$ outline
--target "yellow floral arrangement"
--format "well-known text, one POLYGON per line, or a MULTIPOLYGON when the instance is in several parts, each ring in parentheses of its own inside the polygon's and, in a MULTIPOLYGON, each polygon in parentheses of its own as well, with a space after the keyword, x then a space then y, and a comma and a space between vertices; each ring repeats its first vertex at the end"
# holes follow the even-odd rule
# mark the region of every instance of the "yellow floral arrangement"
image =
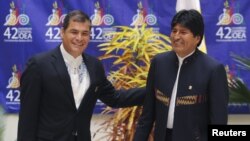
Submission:
MULTIPOLYGON (((102 60, 111 58, 114 60, 113 65, 118 67, 118 69, 109 73, 108 78, 113 84, 117 90, 121 88, 126 89, 137 87, 142 87, 146 86, 146 82, 151 59, 157 54, 163 52, 169 51, 171 49, 169 37, 154 31, 153 32, 153 28, 147 28, 146 23, 141 26, 130 27, 124 26, 115 26, 117 29, 117 31, 108 33, 105 35, 112 38, 111 40, 105 43, 100 44, 98 47, 100 47, 100 51, 105 51, 104 55, 103 55, 98 58, 102 60)), ((139 106, 135 106, 135 107, 115 109, 115 110, 108 107, 102 113, 108 113, 114 110, 114 115, 107 121, 104 122, 102 126, 97 132, 102 130, 109 131, 109 140, 114 141, 132 141, 136 127, 136 124, 143 108, 139 106)))

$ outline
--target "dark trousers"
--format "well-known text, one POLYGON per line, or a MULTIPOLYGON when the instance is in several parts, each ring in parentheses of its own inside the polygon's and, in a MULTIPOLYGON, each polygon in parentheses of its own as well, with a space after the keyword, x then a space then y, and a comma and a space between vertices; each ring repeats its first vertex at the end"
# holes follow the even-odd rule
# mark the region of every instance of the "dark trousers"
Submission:
POLYGON ((170 129, 166 128, 166 132, 165 141, 172 141, 172 129, 170 129))

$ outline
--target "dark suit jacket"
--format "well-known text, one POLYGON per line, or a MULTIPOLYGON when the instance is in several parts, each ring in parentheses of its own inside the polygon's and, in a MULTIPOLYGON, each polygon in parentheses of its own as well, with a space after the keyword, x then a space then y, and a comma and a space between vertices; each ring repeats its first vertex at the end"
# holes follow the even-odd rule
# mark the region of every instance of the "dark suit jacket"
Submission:
MULTIPOLYGON (((223 65, 218 63, 213 59, 209 57, 197 49, 192 55, 186 58, 183 62, 180 72, 177 93, 172 134, 172 141, 207 141, 207 126, 210 124, 227 124, 227 107, 229 94, 228 90, 226 73, 223 65)), ((154 124, 154 141, 165 141, 166 126, 167 122, 169 105, 172 92, 178 69, 178 59, 176 55, 173 51, 160 54, 155 57, 152 61, 147 83, 147 89, 148 93, 144 102, 144 109, 139 121, 135 135, 134 141, 147 141, 149 134, 154 124)))
POLYGON ((71 87, 70 78, 59 47, 49 52, 38 55, 30 59, 24 72, 21 78, 21 107, 19 115, 18 134, 18 141, 73 141, 76 136, 72 136, 77 133, 77 141, 91 141, 90 122, 95 105, 98 98, 109 106, 116 107, 120 107, 138 105, 142 105, 144 100, 145 90, 132 89, 128 91, 121 91, 117 93, 111 84, 106 78, 102 64, 99 60, 86 54, 83 54, 83 58, 90 76, 90 86, 83 98, 81 103, 79 109, 76 108, 71 87))

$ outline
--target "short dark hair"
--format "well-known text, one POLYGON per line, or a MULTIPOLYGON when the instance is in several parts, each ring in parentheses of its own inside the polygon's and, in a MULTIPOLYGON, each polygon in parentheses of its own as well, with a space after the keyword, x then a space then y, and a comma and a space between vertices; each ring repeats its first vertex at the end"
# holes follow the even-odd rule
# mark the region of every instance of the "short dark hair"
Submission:
POLYGON ((70 21, 79 22, 84 22, 89 21, 91 24, 91 20, 90 20, 89 16, 80 10, 74 10, 70 12, 66 15, 66 16, 63 23, 63 29, 66 30, 68 28, 70 21))
POLYGON ((190 10, 182 10, 177 13, 176 14, 173 18, 171 24, 171 29, 173 29, 176 24, 179 24, 184 27, 189 29, 193 34, 195 36, 200 36, 200 41, 197 45, 197 48, 201 43, 203 38, 204 32, 204 23, 202 15, 196 10, 192 9, 190 10))

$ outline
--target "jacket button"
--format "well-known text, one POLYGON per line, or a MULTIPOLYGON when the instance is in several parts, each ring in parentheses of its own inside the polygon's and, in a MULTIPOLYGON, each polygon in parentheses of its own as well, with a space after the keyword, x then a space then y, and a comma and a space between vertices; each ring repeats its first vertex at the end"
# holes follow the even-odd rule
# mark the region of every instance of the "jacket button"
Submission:
POLYGON ((77 131, 73 131, 72 134, 73 136, 77 136, 78 135, 77 131))

